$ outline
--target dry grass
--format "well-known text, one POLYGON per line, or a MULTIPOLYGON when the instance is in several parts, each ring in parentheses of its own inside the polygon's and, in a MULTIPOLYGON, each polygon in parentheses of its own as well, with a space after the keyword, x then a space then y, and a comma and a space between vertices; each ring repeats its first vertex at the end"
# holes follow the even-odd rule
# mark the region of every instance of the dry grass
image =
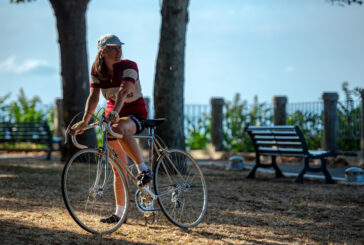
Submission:
POLYGON ((4 159, 0 161, 0 244, 364 244, 364 187, 339 184, 327 185, 320 181, 307 180, 303 185, 292 183, 292 179, 274 179, 273 175, 258 174, 258 178, 254 180, 245 179, 246 172, 239 173, 216 169, 203 168, 209 189, 209 200, 208 211, 204 220, 197 227, 185 230, 172 225, 160 214, 157 223, 145 227, 143 215, 137 211, 133 201, 133 193, 131 193, 131 212, 128 216, 128 224, 122 225, 116 232, 102 237, 89 234, 78 227, 66 210, 63 202, 60 187, 63 164, 59 162, 30 159, 13 160, 4 159))

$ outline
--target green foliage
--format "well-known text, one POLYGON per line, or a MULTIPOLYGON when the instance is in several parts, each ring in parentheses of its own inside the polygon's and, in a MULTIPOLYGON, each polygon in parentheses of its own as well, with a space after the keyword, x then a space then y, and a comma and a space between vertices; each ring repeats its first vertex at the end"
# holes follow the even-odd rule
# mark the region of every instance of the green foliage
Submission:
MULTIPOLYGON (((53 134, 54 131, 54 125, 53 121, 55 113, 55 105, 44 106, 38 96, 34 96, 33 98, 28 98, 24 93, 23 89, 20 89, 17 100, 11 102, 7 102, 10 96, 10 93, 0 98, 0 122, 20 122, 43 121, 47 121, 49 125, 50 129, 53 134)), ((41 144, 23 143, 12 143, 10 144, 6 143, 7 147, 5 148, 41 148, 41 144)))
POLYGON ((249 125, 266 125, 271 124, 272 120, 272 116, 268 113, 272 110, 264 103, 259 103, 257 97, 255 96, 253 105, 250 111, 246 100, 241 100, 240 94, 236 94, 232 102, 225 103, 225 113, 224 117, 225 121, 224 133, 224 142, 223 140, 224 148, 229 152, 248 152, 254 150, 252 143, 248 135, 244 132, 244 128, 249 125))
POLYGON ((41 121, 45 120, 45 114, 42 109, 41 102, 40 98, 36 96, 32 98, 28 99, 25 94, 23 90, 24 89, 20 89, 20 92, 18 96, 18 100, 11 103, 9 107, 8 116, 10 120, 8 121, 20 122, 41 121))
POLYGON ((34 96, 33 98, 28 98, 22 89, 20 89, 18 96, 16 101, 14 101, 7 103, 7 101, 10 97, 10 93, 0 98, 0 121, 19 122, 42 121, 46 120, 49 124, 52 131, 53 128, 53 121, 55 113, 55 105, 44 106, 38 96, 34 96))
MULTIPOLYGON (((98 121, 100 121, 102 117, 105 113, 105 108, 103 107, 98 107, 92 117, 91 122, 98 121)), ((100 147, 102 146, 102 143, 103 133, 100 127, 97 127, 95 128, 96 136, 97 145, 100 147)))
POLYGON ((45 115, 46 115, 45 117, 48 124, 52 133, 53 134, 54 134, 55 128, 54 121, 56 110, 56 109, 55 105, 51 104, 53 105, 49 105, 45 107, 45 115))
POLYGON ((8 109, 9 109, 9 105, 8 105, 5 103, 8 98, 9 98, 11 94, 9 93, 4 96, 0 97, 0 121, 5 121, 7 116, 6 117, 7 113, 8 109))
POLYGON ((355 104, 355 101, 360 101, 360 93, 362 89, 358 87, 351 89, 348 82, 346 80, 342 85, 342 89, 344 93, 345 97, 344 102, 338 102, 338 122, 339 126, 338 139, 338 148, 342 151, 351 152, 360 150, 360 137, 361 113, 360 103, 355 104))
POLYGON ((194 124, 192 120, 188 119, 187 120, 187 127, 188 129, 187 134, 185 140, 186 148, 189 150, 201 149, 205 149, 207 145, 211 142, 211 134, 210 130, 211 126, 211 118, 208 114, 204 114, 202 118, 200 118, 197 122, 197 124, 194 124))
POLYGON ((322 115, 317 114, 312 112, 305 112, 297 111, 287 116, 287 124, 292 125, 298 125, 302 132, 306 140, 307 145, 309 149, 318 149, 321 147, 322 137, 322 115))
MULTIPOLYGON (((249 136, 244 132, 244 128, 249 125, 264 126, 273 124, 273 117, 272 108, 263 103, 259 103, 257 97, 255 97, 253 106, 250 107, 245 100, 242 100, 240 94, 236 94, 231 102, 226 102, 224 106, 225 111, 224 115, 223 136, 223 144, 226 151, 231 152, 250 152, 255 151, 249 136)), ((359 150, 360 144, 361 113, 360 103, 354 103, 359 100, 362 88, 358 88, 350 89, 348 83, 344 82, 342 86, 345 96, 345 101, 338 104, 338 119, 339 123, 338 146, 341 151, 355 151, 359 150)), ((292 125, 298 125, 302 131, 304 135, 309 149, 317 149, 321 148, 322 140, 323 121, 322 115, 311 111, 305 112, 297 109, 294 113, 287 115, 287 124, 292 125)), ((204 118, 199 120, 195 126, 192 121, 188 121, 188 132, 186 140, 186 144, 189 149, 204 149, 211 140, 211 134, 210 130, 211 122, 211 118, 204 114, 204 118)))

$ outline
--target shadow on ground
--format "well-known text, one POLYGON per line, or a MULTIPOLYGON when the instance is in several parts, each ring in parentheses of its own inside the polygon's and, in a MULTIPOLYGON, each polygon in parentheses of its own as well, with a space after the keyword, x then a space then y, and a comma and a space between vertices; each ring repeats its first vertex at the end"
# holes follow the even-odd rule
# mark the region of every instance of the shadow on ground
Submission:
POLYGON ((122 226, 117 232, 103 237, 92 235, 82 231, 69 216, 64 206, 60 188, 63 163, 55 161, 46 161, 39 159, 0 159, 0 239, 3 244, 92 244, 152 244, 159 243, 172 244, 176 243, 211 244, 305 244, 364 244, 364 186, 351 186, 342 184, 326 185, 320 180, 305 180, 305 184, 292 183, 293 178, 275 179, 273 174, 259 174, 256 179, 245 179, 246 172, 235 172, 205 167, 203 168, 209 192, 208 210, 202 223, 198 227, 187 229, 180 229, 167 222, 161 214, 159 222, 147 227, 143 226, 143 217, 137 210, 133 202, 133 192, 130 193, 131 201, 128 225, 122 226))

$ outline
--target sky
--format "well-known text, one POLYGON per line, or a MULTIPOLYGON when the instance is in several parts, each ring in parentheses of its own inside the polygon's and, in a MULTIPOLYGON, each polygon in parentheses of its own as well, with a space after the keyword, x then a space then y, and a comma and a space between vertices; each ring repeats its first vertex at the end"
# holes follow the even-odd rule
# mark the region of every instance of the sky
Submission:
MULTIPOLYGON (((258 96, 259 101, 271 103, 273 96, 288 96, 288 102, 308 102, 320 100, 323 92, 339 92, 340 100, 344 98, 341 88, 343 82, 348 81, 351 87, 364 87, 364 6, 354 5, 343 7, 325 0, 208 0, 190 0, 186 42, 185 73, 185 86, 184 95, 186 104, 209 104, 211 97, 221 97, 230 102, 236 93, 240 93, 242 98, 252 104, 254 96, 258 96)), ((60 69, 60 57, 55 17, 50 3, 45 0, 22 4, 11 4, 9 0, 1 0, 0 6, 0 97, 11 92, 10 100, 14 100, 22 87, 28 97, 39 96, 44 104, 54 103, 55 99, 62 96, 60 69)), ((115 33, 125 44, 123 48, 123 57, 137 62, 144 96, 152 97, 161 21, 160 10, 162 0, 91 0, 86 13, 87 23, 87 47, 89 68, 94 60, 97 52, 96 44, 99 37, 106 33, 115 33)))

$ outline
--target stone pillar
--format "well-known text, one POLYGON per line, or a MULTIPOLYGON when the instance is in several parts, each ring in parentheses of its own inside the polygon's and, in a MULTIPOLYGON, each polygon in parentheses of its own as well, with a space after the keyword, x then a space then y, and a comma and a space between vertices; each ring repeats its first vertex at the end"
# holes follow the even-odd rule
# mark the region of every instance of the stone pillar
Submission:
POLYGON ((359 163, 364 166, 364 89, 361 89, 361 135, 360 144, 359 159, 359 163))
POLYGON ((64 137, 63 132, 63 100, 57 98, 55 101, 55 108, 54 125, 54 130, 55 128, 54 136, 57 137, 64 137))
POLYGON ((274 113, 274 125, 286 125, 286 105, 288 100, 286 96, 275 96, 273 97, 274 113))
POLYGON ((223 111, 224 99, 222 98, 212 98, 211 101, 211 136, 212 144, 215 148, 216 151, 222 151, 223 149, 223 111))
POLYGON ((323 93, 322 97, 324 101, 323 124, 323 128, 322 147, 326 150, 336 151, 337 149, 337 142, 338 120, 337 106, 338 98, 338 93, 334 92, 336 93, 323 93))

